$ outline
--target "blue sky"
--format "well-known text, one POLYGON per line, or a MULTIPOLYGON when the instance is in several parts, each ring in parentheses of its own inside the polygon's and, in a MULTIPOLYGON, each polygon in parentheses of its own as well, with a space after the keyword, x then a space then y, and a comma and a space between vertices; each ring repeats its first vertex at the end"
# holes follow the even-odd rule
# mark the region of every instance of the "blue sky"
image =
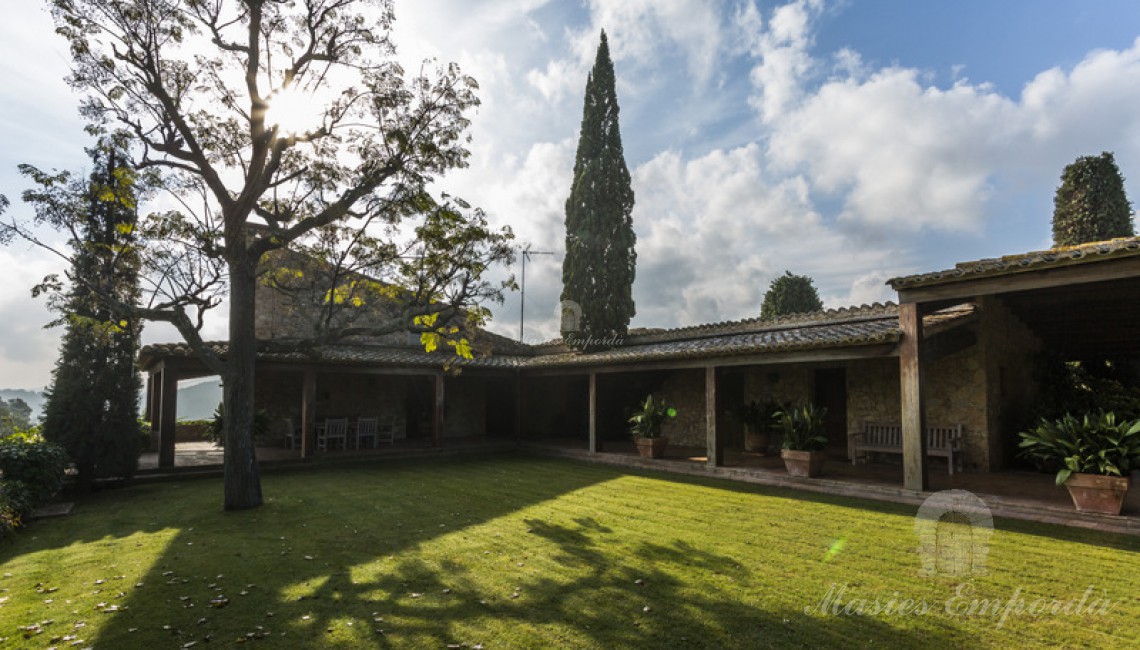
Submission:
MULTIPOLYGON (((1140 2, 1031 0, 928 2, 869 0, 774 2, 691 0, 494 0, 397 0, 396 40, 409 70, 426 55, 458 63, 480 81, 483 105, 474 117, 471 167, 442 180, 440 186, 484 208, 495 222, 512 225, 521 240, 558 255, 538 258, 527 269, 527 340, 556 336, 564 203, 569 187, 585 80, 601 28, 607 29, 615 61, 623 138, 637 198, 633 221, 639 237, 635 326, 673 326, 754 316, 770 280, 785 270, 812 275, 829 308, 892 298, 883 281, 895 275, 942 268, 959 261, 1048 247, 1052 198, 1061 170, 1078 155, 1114 150, 1132 198, 1140 189, 1140 48, 1140 2)), ((20 3, 0 26, 0 74, 0 192, 15 200, 26 187, 14 165, 83 168, 85 139, 75 109, 76 99, 62 81, 67 62, 65 48, 37 3, 20 3)), ((59 265, 35 250, 15 246, 0 250, 0 264, 9 272, 0 292, 0 387, 41 387, 48 382, 60 331, 40 329, 50 317, 28 288, 59 265)), ((518 336, 518 294, 496 309, 493 330, 518 336)), ((175 340, 173 331, 151 326, 146 341, 175 340)), ((206 336, 224 336, 224 320, 209 323, 206 336)), ((9 214, 27 214, 17 200, 9 214)))

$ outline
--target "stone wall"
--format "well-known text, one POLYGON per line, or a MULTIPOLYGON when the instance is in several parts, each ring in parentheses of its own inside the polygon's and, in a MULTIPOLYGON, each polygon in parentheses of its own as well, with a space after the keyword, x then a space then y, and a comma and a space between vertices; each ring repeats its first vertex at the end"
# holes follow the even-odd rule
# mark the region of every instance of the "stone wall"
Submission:
MULTIPOLYGON (((926 418, 929 424, 946 425, 963 424, 963 466, 975 470, 988 467, 985 379, 979 346, 974 345, 929 364, 925 369, 926 418)), ((898 357, 847 361, 848 431, 853 433, 860 430, 865 422, 901 422, 901 392, 898 357)), ((901 456, 885 455, 888 462, 901 462, 901 456)))
POLYGON ((444 422, 443 433, 445 437, 477 436, 486 435, 486 410, 487 396, 486 385, 477 378, 462 376, 445 378, 444 395, 444 422))
POLYGON ((861 430, 865 422, 901 422, 899 363, 898 357, 883 358, 852 361, 847 363, 847 429, 850 434, 861 430))
POLYGON ((528 438, 537 439, 548 437, 581 437, 584 441, 588 435, 588 385, 586 376, 554 377, 544 376, 525 378, 523 388, 523 435, 528 438))
POLYGON ((814 393, 814 370, 823 365, 817 364, 776 364, 747 367, 744 378, 744 403, 753 400, 799 403, 812 400, 814 393))
POLYGON ((963 424, 962 463, 966 470, 985 470, 990 468, 987 417, 986 375, 980 345, 976 344, 929 364, 925 371, 926 419, 929 424, 963 424))
POLYGON ((688 446, 706 447, 705 369, 698 368, 672 371, 668 373, 660 390, 655 394, 655 398, 664 398, 666 405, 676 409, 677 415, 673 418, 667 418, 662 425, 662 434, 669 438, 670 444, 688 446))
MULTIPOLYGON (((317 373, 315 411, 318 422, 328 417, 344 417, 352 421, 360 417, 393 418, 395 439, 405 438, 407 433, 406 402, 408 377, 349 373, 317 373)), ((301 420, 303 375, 299 372, 261 372, 258 377, 256 397, 257 408, 266 410, 271 417, 270 436, 282 445, 285 432, 284 418, 291 418, 298 427, 301 420)))
POLYGON ((996 297, 987 297, 978 300, 982 323, 980 342, 985 361, 987 402, 990 406, 987 419, 988 438, 987 447, 990 470, 1001 469, 1007 465, 1017 449, 1017 432, 1033 418, 1031 410, 1037 398, 1039 389, 1034 370, 1034 359, 1042 348, 1041 340, 996 297))

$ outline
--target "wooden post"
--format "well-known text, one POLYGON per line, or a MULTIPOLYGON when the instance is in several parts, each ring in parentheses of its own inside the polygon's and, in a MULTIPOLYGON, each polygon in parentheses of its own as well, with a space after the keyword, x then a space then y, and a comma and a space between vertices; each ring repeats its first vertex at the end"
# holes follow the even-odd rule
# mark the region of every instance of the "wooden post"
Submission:
POLYGON ((522 439, 523 422, 523 384, 521 376, 516 373, 514 387, 514 436, 517 443, 521 443, 522 439))
POLYGON ((158 424, 159 446, 159 467, 175 467, 175 438, 178 379, 176 370, 167 362, 163 364, 161 375, 159 420, 158 424))
POLYGON ((922 349, 923 332, 921 311, 917 303, 904 303, 899 306, 899 319, 902 336, 900 346, 901 419, 904 474, 904 487, 911 490, 924 491, 928 489, 928 473, 926 469, 926 438, 924 434, 926 427, 922 349))
POLYGON ((443 444, 444 412, 445 399, 444 390, 444 374, 437 374, 435 377, 435 401, 433 419, 433 443, 436 448, 441 448, 443 444))
POLYGON ((145 398, 143 419, 152 423, 154 402, 154 373, 152 372, 147 374, 145 398))
POLYGON ((595 372, 589 372, 588 391, 589 414, 588 431, 588 449, 590 453, 598 453, 596 418, 597 420, 597 410, 596 406, 597 398, 597 376, 595 372))
POLYGON ((716 419, 716 368, 711 366, 705 369, 706 436, 707 454, 707 462, 710 467, 718 467, 724 464, 722 439, 718 435, 716 419))
POLYGON ((312 456, 316 448, 316 372, 310 369, 304 371, 302 383, 301 428, 301 458, 308 458, 312 456))

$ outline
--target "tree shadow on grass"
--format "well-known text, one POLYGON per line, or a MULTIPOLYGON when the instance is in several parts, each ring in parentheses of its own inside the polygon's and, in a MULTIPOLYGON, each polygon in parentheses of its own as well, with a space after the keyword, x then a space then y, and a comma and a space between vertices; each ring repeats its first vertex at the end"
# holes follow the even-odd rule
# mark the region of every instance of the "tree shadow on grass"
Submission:
POLYGON ((61 521, 34 531, 43 546, 23 545, 29 554, 85 541, 79 548, 102 547, 120 558, 102 584, 54 594, 62 606, 35 618, 54 617, 58 622, 47 636, 69 633, 73 624, 102 618, 94 647, 180 647, 250 642, 262 647, 439 647, 450 643, 498 647, 754 647, 814 644, 837 645, 854 638, 907 647, 913 642, 883 621, 767 609, 719 593, 683 576, 694 573, 745 579, 748 571, 731 558, 669 539, 643 540, 616 552, 611 546, 615 532, 587 515, 570 515, 558 520, 542 510, 553 499, 616 478, 612 469, 525 458, 392 464, 266 475, 267 505, 255 511, 218 512, 215 482, 193 481, 144 488, 138 496, 124 490, 112 506, 76 520, 81 531, 61 521), (143 559, 129 557, 137 533, 162 537, 162 547, 143 559))
MULTIPOLYGON (((144 566, 114 568, 99 593, 57 594, 70 602, 53 616, 62 624, 104 616, 95 647, 166 647, 248 640, 264 647, 439 647, 450 643, 496 647, 770 647, 884 645, 903 647, 961 647, 960 631, 925 628, 923 638, 885 618, 808 613, 762 594, 732 592, 730 587, 755 577, 737 559, 669 537, 639 538, 551 501, 623 475, 611 468, 553 460, 517 458, 389 463, 266 475, 267 506, 255 511, 219 513, 217 485, 203 482, 168 484, 142 498, 128 495, 75 531, 41 530, 47 549, 82 540, 121 545, 133 543, 129 531, 163 536, 162 546, 144 566)), ((771 494, 769 489, 710 480, 682 480, 717 488, 771 494)), ((850 499, 806 499, 848 506, 850 499)), ((782 490, 784 496, 799 498, 803 493, 782 490)))

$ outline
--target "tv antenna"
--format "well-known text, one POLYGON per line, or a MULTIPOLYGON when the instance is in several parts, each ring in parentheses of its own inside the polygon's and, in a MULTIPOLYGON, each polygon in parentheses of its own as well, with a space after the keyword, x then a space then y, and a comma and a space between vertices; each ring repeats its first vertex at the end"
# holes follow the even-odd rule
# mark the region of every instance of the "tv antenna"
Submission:
POLYGON ((536 251, 531 249, 532 245, 528 243, 525 247, 521 249, 521 272, 520 295, 520 330, 519 341, 523 343, 524 333, 525 309, 526 264, 531 255, 554 255, 554 251, 536 251))

